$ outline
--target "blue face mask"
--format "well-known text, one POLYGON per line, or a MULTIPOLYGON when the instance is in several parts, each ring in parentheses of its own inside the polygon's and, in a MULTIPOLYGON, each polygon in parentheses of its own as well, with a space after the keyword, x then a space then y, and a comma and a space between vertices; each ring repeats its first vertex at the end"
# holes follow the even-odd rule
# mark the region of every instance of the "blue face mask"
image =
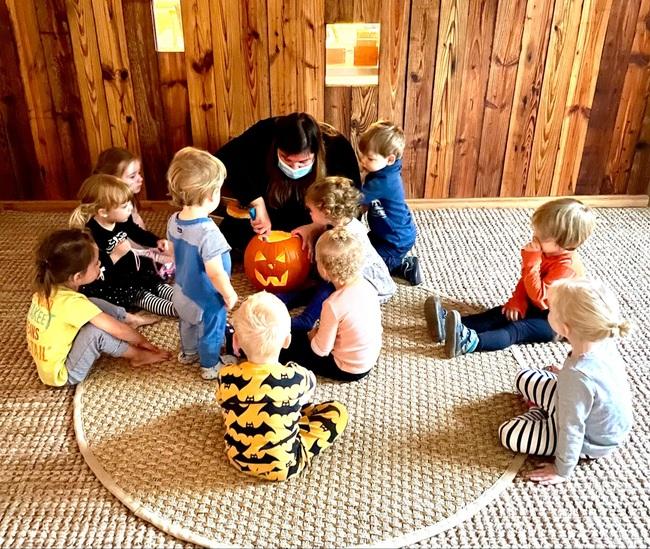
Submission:
POLYGON ((278 166, 281 171, 288 177, 292 179, 299 179, 305 176, 310 173, 313 167, 314 162, 306 166, 294 169, 285 163, 278 156, 278 166))

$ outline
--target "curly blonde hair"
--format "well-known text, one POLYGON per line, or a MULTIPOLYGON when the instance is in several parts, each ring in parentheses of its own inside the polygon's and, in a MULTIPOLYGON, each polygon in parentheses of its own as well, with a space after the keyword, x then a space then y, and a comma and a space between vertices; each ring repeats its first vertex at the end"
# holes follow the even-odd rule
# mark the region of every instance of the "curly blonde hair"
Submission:
POLYGON ((305 203, 310 204, 322 212, 334 226, 348 221, 356 217, 360 211, 361 193, 357 188, 353 186, 353 182, 347 178, 339 176, 330 176, 316 180, 308 189, 305 198, 305 203))
POLYGON ((337 227, 323 233, 316 243, 316 260, 320 270, 332 282, 344 284, 356 278, 361 272, 364 259, 363 246, 359 239, 344 227, 337 227))
POLYGON ((605 285, 600 281, 585 279, 564 279, 554 282, 548 289, 549 308, 559 321, 570 327, 571 331, 583 340, 595 342, 611 337, 624 337, 632 330, 631 322, 622 317, 616 295, 605 285))
POLYGON ((552 239, 562 248, 566 250, 574 250, 584 243, 592 232, 595 222, 595 218, 593 210, 576 199, 568 198, 561 198, 544 203, 534 211, 531 222, 533 227, 540 233, 543 239, 552 239))
POLYGON ((224 164, 217 158, 207 151, 191 147, 184 147, 174 155, 167 172, 168 189, 174 205, 178 207, 200 205, 222 187, 227 174, 224 164))

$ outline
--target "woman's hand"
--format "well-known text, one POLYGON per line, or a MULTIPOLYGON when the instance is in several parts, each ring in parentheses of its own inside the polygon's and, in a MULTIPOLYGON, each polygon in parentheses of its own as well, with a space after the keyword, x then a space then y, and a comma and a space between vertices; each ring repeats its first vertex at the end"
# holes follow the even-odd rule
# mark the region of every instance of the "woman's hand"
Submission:
POLYGON ((296 235, 300 237, 302 241, 302 249, 307 251, 308 257, 312 262, 314 254, 315 243, 317 239, 324 230, 323 226, 313 223, 304 225, 298 227, 291 232, 292 235, 296 235))
POLYGON ((554 463, 547 463, 539 466, 534 470, 524 473, 524 477, 541 485, 549 485, 561 483, 567 480, 565 477, 560 476, 554 463))
POLYGON ((509 306, 504 305, 502 308, 502 313, 509 321, 513 322, 521 319, 522 317, 520 311, 516 309, 508 307, 509 306))
POLYGON ((255 233, 263 236, 268 234, 272 229, 271 221, 263 198, 260 197, 250 203, 250 206, 255 209, 255 218, 250 221, 252 227, 255 233))

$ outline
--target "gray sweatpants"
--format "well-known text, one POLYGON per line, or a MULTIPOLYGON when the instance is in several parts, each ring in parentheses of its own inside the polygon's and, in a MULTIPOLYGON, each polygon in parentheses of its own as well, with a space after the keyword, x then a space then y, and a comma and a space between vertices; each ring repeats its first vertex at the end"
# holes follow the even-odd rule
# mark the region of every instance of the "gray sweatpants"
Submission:
MULTIPOLYGON (((80 329, 75 338, 71 349, 66 359, 65 365, 68 372, 68 385, 76 385, 85 379, 96 361, 102 353, 115 357, 123 356, 128 348, 128 342, 118 339, 88 322, 80 329)), ((124 321, 127 313, 125 309, 98 298, 88 298, 104 312, 120 321, 124 321)))

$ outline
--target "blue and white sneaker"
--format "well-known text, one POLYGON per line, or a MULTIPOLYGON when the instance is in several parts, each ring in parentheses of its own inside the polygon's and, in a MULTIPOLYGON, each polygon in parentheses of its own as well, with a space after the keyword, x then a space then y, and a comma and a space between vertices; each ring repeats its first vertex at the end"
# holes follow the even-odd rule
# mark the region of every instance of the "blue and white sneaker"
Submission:
POLYGON ((445 353, 448 358, 453 358, 465 354, 473 352, 477 347, 479 340, 478 336, 475 330, 469 328, 462 324, 460 312, 453 310, 447 312, 445 323, 446 338, 445 345, 445 353))
POLYGON ((424 306, 424 312, 429 332, 434 341, 440 343, 445 341, 445 321, 447 316, 447 312, 442 306, 440 298, 438 295, 434 294, 426 299, 424 306))

